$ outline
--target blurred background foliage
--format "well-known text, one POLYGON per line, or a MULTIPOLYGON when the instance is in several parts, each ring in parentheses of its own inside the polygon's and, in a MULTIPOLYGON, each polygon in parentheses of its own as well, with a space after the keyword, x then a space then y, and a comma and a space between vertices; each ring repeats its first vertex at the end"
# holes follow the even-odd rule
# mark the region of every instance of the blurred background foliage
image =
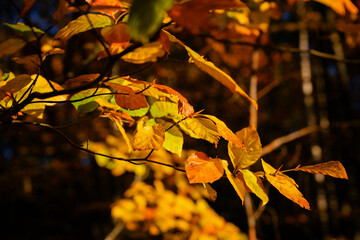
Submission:
MULTIPOLYGON (((340 16, 327 7, 317 2, 306 2, 302 7, 307 10, 301 15, 296 3, 290 5, 288 1, 277 0, 271 2, 277 6, 263 13, 260 7, 263 1, 245 1, 253 12, 243 24, 268 24, 260 35, 254 34, 252 28, 236 29, 241 36, 236 44, 223 40, 217 41, 207 33, 193 34, 191 29, 172 28, 181 40, 233 77, 244 90, 248 92, 253 69, 252 60, 254 48, 259 48, 258 89, 258 130, 263 146, 275 139, 307 126, 310 113, 316 125, 322 125, 321 121, 329 121, 326 130, 311 134, 284 145, 263 158, 275 167, 293 168, 300 164, 313 164, 320 161, 341 161, 349 175, 349 181, 298 173, 290 173, 311 205, 312 211, 304 210, 279 194, 276 190, 265 185, 271 199, 257 220, 257 235, 261 239, 360 239, 359 171, 360 157, 359 119, 360 115, 360 80, 359 63, 337 61, 310 54, 313 89, 309 94, 314 98, 311 113, 305 103, 301 70, 299 44, 300 24, 306 25, 309 48, 339 56, 339 50, 348 59, 356 59, 360 57, 359 19, 357 14, 340 16)), ((0 136, 0 200, 2 237, 10 239, 104 239, 116 224, 111 217, 111 205, 123 197, 132 198, 131 192, 124 193, 136 178, 142 178, 148 170, 132 165, 109 169, 99 166, 93 157, 78 151, 52 132, 36 127, 13 126, 0 136)), ((120 61, 113 70, 119 74, 134 73, 132 77, 164 84, 182 93, 196 109, 220 117, 234 132, 248 126, 249 112, 246 100, 233 95, 224 87, 207 75, 188 63, 187 52, 174 45, 171 49, 171 55, 156 62, 137 65, 120 61)), ((68 78, 84 74, 101 72, 107 60, 96 61, 94 50, 100 47, 94 35, 89 32, 73 36, 66 46, 66 54, 50 56, 45 63, 45 68, 50 79, 61 84, 68 78)), ((77 123, 78 115, 71 104, 46 108, 45 121, 53 125, 69 125, 62 129, 67 136, 78 143, 112 142, 111 137, 120 137, 109 119, 87 116, 88 120, 77 123)), ((235 192, 225 180, 221 180, 212 185, 219 195, 216 201, 207 203, 222 217, 240 228, 242 232, 247 232, 246 212, 235 192)), ((38 0, 26 16, 36 27, 45 30, 53 24, 52 14, 57 10, 57 0, 46 1, 38 0)), ((204 141, 185 137, 184 149, 195 149, 224 159, 228 158, 226 141, 220 141, 217 149, 204 141)), ((10 2, 22 7, 23 1, 0 1, 0 17, 2 23, 17 23, 19 14, 10 2)), ((180 185, 185 179, 183 173, 170 169, 158 171, 170 185, 178 186, 178 191, 186 191, 180 185)), ((33 73, 36 71, 13 62, 7 56, 0 60, 2 70, 33 73)), ((154 231, 152 236, 130 233, 119 235, 118 239, 139 238, 159 239, 165 237, 156 235, 156 231, 149 226, 149 232, 154 231)), ((53 35, 70 20, 78 15, 74 13, 68 15, 49 31, 49 36, 53 35)), ((35 54, 33 43, 28 43, 18 55, 35 54)), ((0 42, 8 38, 9 31, 2 25, 0 31, 0 42)), ((159 151, 158 158, 170 158, 168 153, 159 151)), ((51 37, 43 39, 43 45, 53 44, 51 37)), ((185 211, 196 206, 177 206, 185 211)), ((191 194, 198 186, 193 186, 186 194, 191 194)), ((183 165, 185 159, 172 159, 183 165)), ((258 199, 253 199, 255 208, 259 204, 258 199)), ((167 239, 175 239, 169 231, 167 239)), ((119 209, 127 209, 120 202, 119 209)), ((163 188, 158 184, 156 192, 163 188)), ((156 173, 151 180, 157 179, 156 173)), ((168 198, 174 197, 170 192, 168 198)))

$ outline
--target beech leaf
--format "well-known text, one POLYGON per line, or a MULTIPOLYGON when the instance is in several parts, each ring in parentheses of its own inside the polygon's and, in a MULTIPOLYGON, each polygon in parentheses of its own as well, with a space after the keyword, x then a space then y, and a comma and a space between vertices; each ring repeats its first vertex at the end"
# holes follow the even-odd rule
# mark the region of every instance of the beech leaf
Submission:
POLYGON ((13 54, 15 53, 26 45, 26 43, 24 40, 16 38, 12 38, 0 43, 0 57, 13 54))
POLYGON ((245 169, 240 169, 242 170, 239 170, 242 175, 243 178, 246 186, 248 189, 262 200, 262 206, 264 206, 269 200, 268 196, 267 195, 264 190, 262 185, 258 178, 254 173, 249 170, 245 169))
POLYGON ((245 193, 246 190, 245 189, 244 181, 241 180, 228 170, 228 162, 225 160, 223 160, 221 161, 227 177, 229 181, 242 201, 242 205, 244 203, 245 193))
POLYGON ((217 128, 214 122, 209 119, 201 117, 197 118, 198 117, 194 117, 192 118, 187 118, 180 122, 179 125, 182 130, 191 137, 199 139, 203 139, 212 143, 216 146, 219 140, 219 135, 217 131, 217 128))
POLYGON ((313 0, 319 2, 329 7, 338 14, 343 16, 347 13, 345 12, 348 11, 352 14, 357 14, 359 10, 358 9, 351 0, 313 0))
POLYGON ((163 144, 163 147, 170 152, 174 153, 180 156, 181 158, 181 154, 184 142, 183 135, 179 128, 172 123, 170 122, 165 121, 161 119, 157 119, 156 122, 160 123, 165 131, 165 140, 163 144))
POLYGON ((209 200, 211 200, 212 202, 216 202, 215 201, 217 197, 217 192, 210 186, 211 185, 207 183, 203 183, 203 185, 206 190, 207 191, 209 200))
POLYGON ((254 126, 252 125, 237 132, 236 135, 243 143, 245 147, 239 147, 230 141, 228 144, 228 153, 231 160, 233 164, 235 169, 242 169, 250 166, 256 162, 260 157, 262 152, 262 148, 260 138, 254 126))
POLYGON ((213 182, 221 178, 224 172, 224 168, 223 167, 220 159, 216 158, 209 158, 206 154, 201 152, 197 152, 189 157, 187 160, 187 164, 185 168, 186 174, 188 178, 190 183, 204 183, 213 182))
POLYGON ((300 206, 306 209, 310 210, 310 206, 308 202, 304 197, 297 187, 298 187, 294 182, 294 180, 287 176, 283 174, 280 174, 276 173, 275 175, 276 169, 273 168, 268 164, 262 160, 262 164, 265 171, 265 176, 272 186, 274 186, 280 193, 300 206))
POLYGON ((348 179, 348 177, 345 169, 341 163, 337 161, 330 161, 328 162, 309 166, 305 166, 301 167, 295 169, 297 170, 307 172, 315 174, 319 174, 328 175, 333 177, 338 178, 348 179))
POLYGON ((165 52, 161 43, 159 42, 151 42, 140 47, 124 55, 122 58, 124 61, 136 64, 142 64, 148 62, 156 62, 158 57, 160 57, 164 56, 165 52))
POLYGON ((246 98, 254 105, 257 110, 258 107, 257 102, 246 94, 230 76, 220 69, 215 66, 212 62, 206 60, 196 52, 187 46, 174 36, 169 33, 165 31, 168 35, 170 41, 175 42, 183 46, 189 54, 191 62, 192 62, 199 68, 211 76, 222 84, 234 93, 238 93, 246 98))
POLYGON ((32 80, 31 76, 26 74, 21 74, 23 75, 19 75, 14 78, 10 80, 6 81, 5 85, 1 86, 0 89, 0 100, 2 100, 7 94, 5 93, 15 93, 28 85, 32 80))
POLYGON ((150 150, 152 149, 157 150, 161 148, 165 139, 165 134, 164 130, 160 124, 156 124, 154 125, 145 123, 144 120, 140 120, 137 125, 137 127, 132 143, 134 150, 150 150))
POLYGON ((62 40, 68 39, 74 35, 83 32, 90 30, 94 28, 99 28, 108 26, 112 25, 112 19, 109 17, 105 15, 97 14, 85 14, 87 15, 83 15, 67 24, 64 28, 63 28, 55 35, 54 39, 64 39, 62 40))
POLYGON ((99 105, 96 101, 95 99, 97 98, 101 98, 106 101, 108 101, 111 97, 110 93, 112 92, 109 89, 105 88, 92 88, 90 89, 84 90, 73 95, 70 99, 70 100, 79 113, 83 113, 90 112, 94 111, 99 105), (109 95, 107 95, 95 96, 98 94, 106 94, 109 93, 109 95))
POLYGON ((169 116, 169 117, 178 115, 178 108, 177 103, 171 102, 160 101, 156 101, 151 105, 150 110, 151 115, 155 118, 159 118, 169 116))

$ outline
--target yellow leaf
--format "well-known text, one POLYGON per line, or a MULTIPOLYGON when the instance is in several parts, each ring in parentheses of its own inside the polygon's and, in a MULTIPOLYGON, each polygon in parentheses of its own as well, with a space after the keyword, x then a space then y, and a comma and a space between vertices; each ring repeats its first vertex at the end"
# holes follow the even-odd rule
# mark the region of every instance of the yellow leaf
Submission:
POLYGON ((341 163, 337 161, 332 161, 324 163, 309 166, 305 166, 295 169, 297 170, 311 173, 316 174, 322 174, 327 175, 338 178, 348 179, 348 177, 345 169, 341 163))
POLYGON ((270 183, 272 185, 283 195, 289 199, 296 203, 300 206, 306 209, 310 210, 310 206, 307 200, 303 197, 302 193, 298 190, 297 185, 293 183, 295 182, 293 180, 291 181, 288 176, 281 174, 274 174, 274 170, 277 171, 265 162, 263 161, 262 160, 263 167, 265 171, 265 174, 266 178, 270 183), (268 173, 269 169, 273 173, 268 173))
POLYGON ((140 64, 148 62, 156 62, 158 57, 162 57, 165 53, 165 51, 163 48, 162 44, 159 42, 152 42, 138 48, 131 52, 126 54, 122 57, 123 60, 129 62, 136 64, 140 64))
POLYGON ((348 11, 352 14, 357 14, 358 12, 358 8, 353 4, 351 0, 313 0, 319 2, 329 7, 333 10, 338 14, 341 15, 345 15, 346 13, 346 11, 348 11))
POLYGON ((269 199, 262 186, 261 181, 259 182, 258 176, 257 178, 256 175, 249 170, 245 169, 243 169, 239 171, 241 173, 245 183, 246 187, 250 189, 249 190, 257 196, 262 200, 262 205, 264 206, 269 200, 269 199))
POLYGON ((235 170, 245 168, 255 163, 260 157, 262 152, 262 148, 259 136, 254 126, 251 126, 243 129, 237 132, 236 135, 243 143, 245 147, 237 147, 234 143, 230 142, 228 144, 228 153, 232 162, 234 166, 235 170))
POLYGON ((179 128, 172 123, 170 122, 165 121, 161 119, 158 119, 157 122, 161 124, 164 130, 166 130, 165 135, 165 140, 163 144, 163 147, 167 150, 180 156, 181 158, 181 154, 183 146, 184 138, 183 140, 183 135, 179 128))
POLYGON ((10 55, 16 52, 22 48, 26 45, 26 42, 24 40, 20 39, 9 39, 1 43, 0 44, 0 57, 7 55, 10 55))
POLYGON ((201 152, 197 152, 189 157, 187 160, 187 164, 185 168, 187 177, 188 177, 190 183, 204 183, 213 182, 219 179, 223 175, 224 171, 222 164, 220 159, 216 158, 209 158, 206 154, 201 152))
POLYGON ((208 141, 216 146, 220 137, 217 131, 217 128, 214 122, 209 119, 201 117, 198 118, 194 117, 192 118, 187 118, 179 123, 180 128, 187 134, 192 137, 194 138, 207 140, 208 141))
POLYGON ((217 127, 218 132, 222 137, 230 142, 234 143, 237 147, 243 147, 243 143, 241 139, 237 136, 228 128, 224 122, 220 120, 216 117, 211 115, 202 115, 200 116, 204 116, 214 121, 217 127))
POLYGON ((253 99, 249 97, 231 77, 223 71, 215 66, 212 62, 206 60, 196 52, 187 46, 174 36, 169 33, 165 31, 165 33, 169 36, 169 40, 173 42, 175 42, 183 46, 187 51, 189 55, 192 62, 199 68, 203 71, 207 73, 226 87, 234 93, 238 93, 246 98, 254 105, 257 110, 258 107, 257 102, 253 99))
POLYGON ((109 116, 111 120, 115 123, 123 137, 128 147, 128 151, 130 154, 133 150, 131 143, 128 137, 124 128, 120 122, 120 121, 115 118, 117 117, 109 116))
POLYGON ((135 135, 132 143, 134 150, 148 150, 153 149, 157 150, 161 148, 165 139, 165 134, 164 130, 160 124, 152 125, 145 125, 144 120, 140 120, 138 123, 135 135))
POLYGON ((287 180, 291 182, 297 187, 298 187, 297 183, 293 179, 279 171, 278 171, 269 164, 262 160, 261 160, 263 168, 266 174, 267 173, 273 175, 276 173, 276 174, 281 176, 285 178, 287 178, 287 180))
POLYGON ((98 14, 85 14, 87 15, 83 15, 76 19, 72 21, 58 32, 55 36, 54 39, 68 39, 74 35, 78 34, 79 33, 87 31, 94 28, 99 28, 108 26, 112 25, 112 19, 109 17, 104 15, 98 14))
POLYGON ((230 172, 228 168, 228 162, 224 160, 221 161, 227 177, 229 181, 242 201, 242 203, 244 203, 245 193, 245 186, 243 181, 242 181, 230 172))
POLYGON ((31 75, 23 74, 21 75, 19 75, 12 79, 4 82, 6 83, 0 87, 0 100, 4 98, 7 94, 5 93, 15 93, 28 85, 32 80, 30 76, 31 75))

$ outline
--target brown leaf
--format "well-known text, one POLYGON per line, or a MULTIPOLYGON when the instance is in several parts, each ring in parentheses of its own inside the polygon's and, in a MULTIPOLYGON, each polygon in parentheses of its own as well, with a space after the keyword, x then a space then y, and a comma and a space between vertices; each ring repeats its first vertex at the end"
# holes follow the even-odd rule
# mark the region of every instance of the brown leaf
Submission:
POLYGON ((138 93, 129 87, 114 83, 107 83, 107 85, 115 89, 116 89, 117 93, 115 96, 115 100, 117 104, 121 107, 125 109, 132 110, 136 110, 142 108, 147 108, 148 104, 146 98, 143 93, 138 93))
POLYGON ((86 75, 81 75, 74 78, 73 78, 66 80, 66 84, 70 85, 68 86, 71 87, 75 87, 80 85, 86 82, 91 82, 98 78, 101 75, 99 74, 84 74, 86 75))
POLYGON ((32 80, 30 75, 24 74, 23 75, 19 75, 14 78, 10 80, 6 81, 6 84, 0 87, 0 100, 2 100, 6 95, 7 97, 7 93, 15 93, 28 85, 32 80))
POLYGON ((132 142, 132 143, 134 150, 150 150, 152 149, 157 150, 161 148, 163 143, 165 139, 165 134, 164 130, 160 124, 152 125, 145 125, 144 121, 140 120, 138 123, 134 138, 132 142))
POLYGON ((201 152, 197 152, 189 157, 187 160, 187 164, 185 168, 187 177, 188 177, 190 183, 204 183, 213 182, 219 179, 223 175, 224 171, 222 164, 220 159, 216 158, 209 158, 206 154, 201 152))
POLYGON ((204 186, 208 193, 208 197, 210 201, 211 200, 212 202, 216 202, 215 201, 217 197, 217 192, 209 185, 211 184, 205 183, 204 182, 204 186))
POLYGON ((26 45, 26 42, 24 40, 15 38, 12 38, 0 43, 0 57, 13 54, 22 48, 26 45))
MULTIPOLYGON (((130 36, 128 32, 127 25, 123 23, 118 23, 117 25, 113 26, 105 27, 101 30, 101 34, 103 37, 110 45, 108 48, 108 50, 111 55, 115 55, 123 51, 128 45, 130 40, 130 36)), ((109 56, 105 50, 101 52, 100 52, 98 56, 98 60, 99 59, 109 56)))
POLYGON ((295 169, 297 170, 311 173, 315 174, 319 174, 328 175, 333 177, 338 178, 348 179, 348 177, 345 169, 341 163, 337 161, 331 161, 327 162, 309 166, 305 166, 295 169))
POLYGON ((32 54, 34 55, 30 55, 22 57, 14 57, 12 60, 17 63, 25 65, 27 68, 36 69, 40 68, 41 64, 41 60, 37 54, 32 54))
POLYGON ((25 4, 20 13, 20 18, 24 17, 26 13, 30 10, 36 1, 37 0, 26 0, 25 3, 25 4))

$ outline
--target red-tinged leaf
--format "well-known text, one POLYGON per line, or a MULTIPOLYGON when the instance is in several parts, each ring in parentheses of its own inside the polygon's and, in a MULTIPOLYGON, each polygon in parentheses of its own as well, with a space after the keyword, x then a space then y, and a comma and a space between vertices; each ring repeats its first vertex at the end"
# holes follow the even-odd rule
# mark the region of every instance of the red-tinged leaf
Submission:
POLYGON ((341 163, 337 161, 329 161, 331 162, 322 163, 314 165, 309 166, 305 166, 297 168, 295 170, 307 172, 315 174, 319 174, 328 175, 333 177, 338 178, 348 179, 348 177, 345 169, 341 163))
POLYGON ((192 1, 185 1, 184 3, 175 5, 170 9, 169 15, 176 23, 188 29, 193 33, 198 33, 202 30, 206 30, 213 26, 213 22, 209 21, 212 15, 210 10, 219 9, 229 9, 241 7, 245 5, 239 1, 227 0, 218 1, 208 0, 194 0, 192 1))
POLYGON ((54 39, 61 39, 65 40, 75 35, 92 29, 93 28, 99 28, 109 26, 113 25, 112 24, 113 20, 107 16, 98 14, 85 14, 87 15, 83 15, 76 19, 72 21, 58 32, 55 36, 54 39))
POLYGON ((144 120, 140 120, 138 123, 136 131, 132 143, 134 150, 150 150, 152 149, 157 150, 161 148, 165 139, 165 134, 164 130, 160 124, 152 125, 145 125, 144 120))
POLYGON ((187 51, 190 57, 191 62, 192 62, 199 68, 211 76, 222 84, 234 93, 240 94, 241 95, 246 98, 254 105, 257 110, 258 107, 257 102, 253 99, 249 97, 231 77, 223 71, 215 66, 212 62, 206 60, 196 52, 187 46, 174 36, 169 33, 165 31, 164 32, 169 36, 169 40, 173 42, 175 42, 183 46, 187 51))
POLYGON ((217 197, 217 192, 209 185, 211 184, 205 183, 203 185, 206 190, 207 190, 208 196, 207 198, 213 202, 215 202, 217 197))
POLYGON ((165 33, 162 31, 161 30, 158 41, 160 42, 163 48, 167 54, 170 54, 170 43, 169 38, 166 33, 165 33))
POLYGON ((123 108, 129 110, 136 110, 142 108, 147 108, 148 104, 146 98, 143 93, 138 93, 129 87, 124 86, 119 84, 111 83, 107 83, 107 85, 113 88, 118 92, 115 96, 115 100, 118 105, 123 108))
POLYGON ((26 45, 26 43, 24 40, 15 38, 12 38, 0 43, 0 57, 13 54, 15 53, 26 45))
POLYGON ((26 0, 25 3, 25 4, 20 13, 20 18, 24 17, 26 13, 30 10, 36 1, 37 0, 26 0))
POLYGON ((102 13, 110 16, 113 18, 115 18, 116 13, 120 12, 118 11, 123 11, 127 9, 127 6, 122 3, 118 0, 86 0, 87 3, 91 6, 90 11, 102 13))
POLYGON ((74 87, 84 84, 82 83, 90 82, 94 81, 96 79, 101 75, 99 74, 84 74, 86 75, 81 75, 74 78, 73 78, 66 80, 66 84, 70 85, 68 86, 70 87, 74 87))
POLYGON ((235 169, 242 169, 252 165, 260 158, 262 150, 261 142, 258 134, 254 126, 250 126, 241 130, 236 133, 236 136, 244 143, 243 147, 237 147, 234 143, 230 142, 228 144, 228 153, 233 164, 235 169))
MULTIPOLYGON (((111 55, 115 55, 123 51, 128 45, 130 40, 130 36, 128 32, 127 25, 123 23, 120 23, 114 26, 105 27, 101 30, 101 34, 103 37, 110 45, 108 48, 108 50, 111 55)), ((98 56, 98 59, 109 56, 105 50, 101 52, 100 52, 98 56)))
POLYGON ((246 192, 245 187, 244 181, 240 179, 231 173, 228 168, 228 162, 224 160, 221 161, 227 177, 229 181, 242 201, 242 205, 244 203, 245 193, 246 192))
POLYGON ((213 182, 221 178, 224 172, 224 170, 220 159, 216 158, 209 158, 206 154, 201 152, 197 152, 189 157, 187 160, 187 164, 185 168, 188 179, 190 183, 204 183, 213 182))
POLYGON ((24 74, 23 75, 19 75, 14 78, 10 80, 6 81, 6 84, 0 87, 0 100, 2 100, 6 95, 7 97, 7 93, 15 93, 28 85, 32 80, 30 75, 24 74))
POLYGON ((254 173, 249 170, 245 169, 241 169, 236 175, 239 179, 238 174, 241 174, 246 187, 251 191, 248 192, 252 192, 262 200, 262 205, 264 206, 269 200, 269 199, 264 189, 261 181, 254 173))
POLYGON ((214 116, 210 115, 200 115, 210 119, 216 124, 218 132, 222 137, 230 142, 231 142, 236 146, 241 148, 243 147, 243 143, 241 139, 236 135, 227 127, 225 123, 214 116))

